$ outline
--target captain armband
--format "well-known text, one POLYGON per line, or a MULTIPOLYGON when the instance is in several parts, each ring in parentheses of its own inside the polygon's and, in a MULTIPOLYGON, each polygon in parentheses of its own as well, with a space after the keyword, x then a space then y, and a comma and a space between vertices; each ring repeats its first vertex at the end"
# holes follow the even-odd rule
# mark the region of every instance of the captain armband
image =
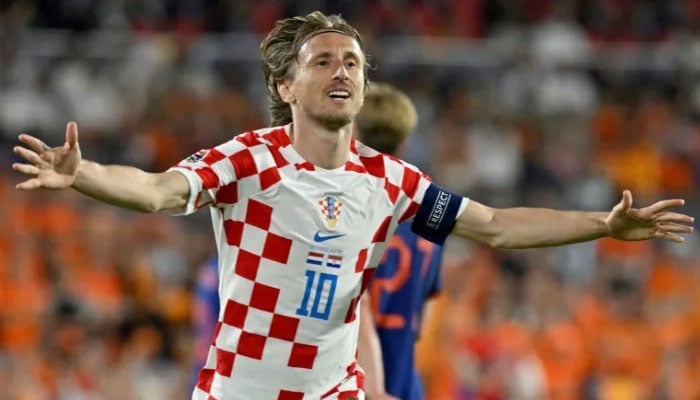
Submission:
POLYGON ((446 191, 434 184, 431 184, 426 191, 421 205, 412 223, 412 231, 424 238, 436 244, 442 245, 455 226, 457 217, 464 199, 462 196, 446 191))

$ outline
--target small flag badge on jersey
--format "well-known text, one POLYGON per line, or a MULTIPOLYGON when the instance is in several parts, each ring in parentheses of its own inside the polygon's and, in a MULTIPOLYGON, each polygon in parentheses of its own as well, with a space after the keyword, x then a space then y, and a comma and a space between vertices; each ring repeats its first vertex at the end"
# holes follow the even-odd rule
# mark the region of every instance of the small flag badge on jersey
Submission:
POLYGON ((327 195, 319 201, 319 206, 320 204, 322 214, 325 218, 326 224, 329 229, 335 229, 342 210, 342 202, 335 196, 327 195))
POLYGON ((189 156, 185 161, 188 163, 195 163, 199 161, 204 158, 204 157, 207 153, 207 150, 203 149, 189 156))

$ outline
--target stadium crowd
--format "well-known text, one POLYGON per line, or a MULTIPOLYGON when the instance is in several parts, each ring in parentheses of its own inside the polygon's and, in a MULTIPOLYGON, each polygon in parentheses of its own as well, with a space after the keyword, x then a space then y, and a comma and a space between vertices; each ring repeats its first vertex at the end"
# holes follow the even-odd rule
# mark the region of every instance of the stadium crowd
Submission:
MULTIPOLYGON (((266 125, 267 115, 255 34, 267 31, 278 17, 319 9, 341 13, 367 37, 376 68, 373 79, 391 82, 409 93, 417 105, 421 122, 407 149, 407 159, 431 174, 441 186, 499 207, 516 204, 606 210, 616 201, 622 188, 631 189, 637 202, 648 203, 665 196, 682 196, 687 214, 700 215, 700 1, 555 0, 329 1, 137 1, 15 0, 0 5, 0 335, 0 399, 107 399, 184 398, 191 389, 192 286, 198 268, 214 251, 207 212, 183 219, 119 211, 70 193, 29 196, 12 188, 19 178, 10 170, 17 133, 30 132, 60 144, 67 119, 80 122, 83 155, 104 162, 123 162, 151 170, 164 170, 195 150, 225 141, 231 134, 266 125)), ((443 269, 445 284, 419 346, 420 365, 429 399, 698 399, 700 390, 700 245, 693 235, 684 244, 602 241, 551 249, 497 252, 458 240, 448 241, 443 269)))

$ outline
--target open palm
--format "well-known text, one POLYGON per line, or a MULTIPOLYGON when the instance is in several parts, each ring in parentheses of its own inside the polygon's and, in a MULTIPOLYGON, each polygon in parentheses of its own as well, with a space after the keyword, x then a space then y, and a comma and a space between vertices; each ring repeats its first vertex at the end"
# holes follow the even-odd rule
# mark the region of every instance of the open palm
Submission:
POLYGON ((30 178, 16 185, 17 189, 27 190, 40 188, 55 189, 62 189, 70 187, 75 181, 79 164, 81 160, 81 154, 78 142, 78 131, 76 122, 69 122, 66 129, 66 141, 63 146, 51 148, 37 138, 26 134, 20 134, 18 139, 28 147, 16 146, 13 151, 29 163, 13 163, 13 169, 30 176, 30 178))
POLYGON ((611 236, 622 240, 644 240, 654 238, 660 238, 676 242, 683 242, 683 237, 679 234, 692 232, 694 227, 687 225, 693 222, 694 218, 683 214, 667 210, 684 205, 684 199, 671 199, 659 201, 649 206, 640 209, 632 208, 632 193, 625 189, 621 200, 611 211, 606 220, 611 236))

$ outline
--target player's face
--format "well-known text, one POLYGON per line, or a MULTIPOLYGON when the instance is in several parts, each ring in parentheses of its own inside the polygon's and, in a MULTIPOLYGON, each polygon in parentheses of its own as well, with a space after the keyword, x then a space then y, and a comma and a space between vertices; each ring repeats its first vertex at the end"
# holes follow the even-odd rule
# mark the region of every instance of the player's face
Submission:
POLYGON ((357 41, 352 37, 334 32, 325 32, 317 35, 308 40, 301 48, 298 55, 293 78, 289 86, 290 91, 293 96, 296 106, 303 116, 311 118, 330 129, 337 129, 351 123, 363 104, 365 78, 364 73, 365 57, 357 41))

